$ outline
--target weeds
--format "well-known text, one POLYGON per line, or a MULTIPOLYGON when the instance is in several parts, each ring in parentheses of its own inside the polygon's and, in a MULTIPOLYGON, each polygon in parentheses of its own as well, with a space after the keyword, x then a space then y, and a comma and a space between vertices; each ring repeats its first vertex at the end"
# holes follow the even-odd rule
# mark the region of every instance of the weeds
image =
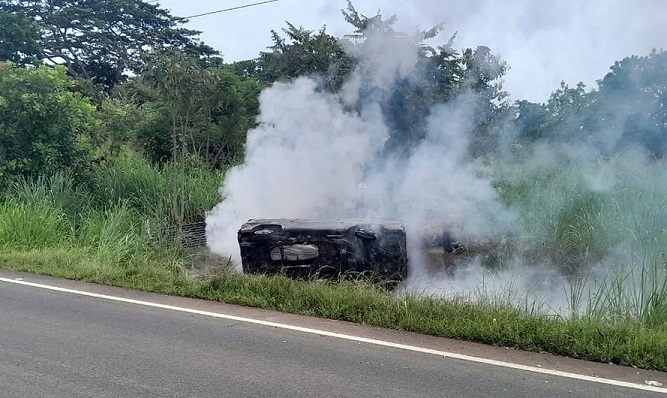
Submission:
POLYGON ((31 202, 22 202, 11 199, 0 205, 0 247, 26 248, 56 246, 66 246, 72 242, 73 236, 73 226, 65 212, 60 208, 55 207, 44 199, 38 199, 31 202))
MULTIPOLYGON (((144 218, 155 219, 172 220, 172 197, 173 193, 171 165, 154 166, 137 154, 129 151, 102 167, 92 175, 89 186, 96 208, 108 208, 117 206, 123 203, 139 212, 144 218)), ((211 209, 219 200, 217 188, 222 180, 222 175, 208 170, 204 165, 192 161, 186 168, 185 185, 178 190, 183 189, 184 207, 183 222, 203 221, 206 210, 211 209)))

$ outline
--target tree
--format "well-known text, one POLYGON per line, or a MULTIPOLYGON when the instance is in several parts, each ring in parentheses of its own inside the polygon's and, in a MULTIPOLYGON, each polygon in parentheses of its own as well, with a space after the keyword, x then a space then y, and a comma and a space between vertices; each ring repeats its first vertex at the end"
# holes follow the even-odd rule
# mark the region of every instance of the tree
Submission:
POLYGON ((328 91, 336 91, 341 87, 344 80, 354 68, 355 63, 353 58, 346 54, 340 40, 326 33, 326 26, 316 33, 287 22, 287 28, 282 30, 288 38, 283 38, 275 31, 271 31, 272 38, 274 43, 270 52, 262 52, 257 62, 256 69, 262 83, 271 83, 277 81, 288 81, 301 76, 311 76, 322 80, 322 87, 328 91))
POLYGON ((167 74, 182 69, 172 58, 183 55, 164 53, 156 54, 148 64, 148 68, 137 78, 118 89, 123 92, 122 96, 129 99, 140 108, 144 116, 136 128, 136 141, 154 161, 163 161, 172 159, 172 144, 169 132, 173 126, 172 117, 175 102, 178 98, 185 101, 190 95, 195 95, 195 102, 192 107, 178 106, 182 114, 190 109, 189 124, 187 128, 187 152, 212 167, 221 167, 232 159, 242 156, 247 130, 255 126, 259 107, 259 94, 263 86, 232 65, 212 65, 190 58, 182 61, 183 74, 189 78, 182 82, 183 86, 181 90, 172 84, 169 90, 166 85, 167 74), (200 87, 200 94, 192 93, 192 87, 200 87))
POLYGON ((18 65, 23 65, 33 63, 42 58, 43 52, 41 45, 40 34, 39 30, 25 14, 21 12, 10 12, 0 9, 0 61, 10 61, 18 65))
POLYGON ((631 56, 617 62, 611 67, 611 71, 598 83, 599 89, 595 97, 595 105, 600 118, 604 118, 603 122, 606 128, 623 131, 613 149, 622 150, 632 145, 642 147, 655 158, 662 158, 667 150, 667 51, 659 51, 653 50, 647 57, 631 56))
POLYGON ((8 62, 0 66, 0 183, 14 176, 30 177, 40 175, 48 175, 64 168, 76 170, 85 166, 90 154, 88 143, 95 122, 93 116, 94 108, 87 99, 69 90, 74 84, 73 79, 69 78, 64 67, 51 68, 44 66, 27 69, 21 68, 8 62))
MULTIPOLYGON (((359 13, 349 0, 347 9, 342 11, 345 18, 355 29, 349 36, 355 55, 375 52, 378 39, 384 43, 390 42, 399 46, 414 47, 417 57, 413 75, 396 78, 390 87, 365 89, 370 91, 361 93, 360 102, 364 102, 368 97, 380 98, 384 117, 390 131, 390 136, 386 144, 386 151, 401 156, 409 153, 426 135, 426 122, 434 105, 448 102, 465 93, 471 95, 475 118, 471 143, 471 153, 476 156, 492 150, 495 143, 492 127, 495 121, 503 117, 508 107, 504 101, 507 94, 502 91, 500 79, 508 69, 507 64, 492 54, 489 48, 481 46, 475 49, 467 48, 460 53, 452 49, 456 34, 452 35, 444 45, 434 48, 425 44, 426 40, 436 38, 443 29, 443 25, 438 25, 429 30, 408 34, 393 30, 397 16, 385 18, 379 13, 371 17, 359 13)), ((377 63, 361 65, 359 72, 368 76, 368 80, 377 73, 377 63)))
POLYGON ((137 73, 142 63, 141 56, 145 51, 173 47, 198 56, 208 56, 216 53, 213 49, 196 40, 199 32, 179 27, 188 20, 171 16, 167 10, 140 0, 0 0, 0 11, 17 16, 25 15, 38 27, 41 35, 40 41, 41 53, 47 63, 53 65, 65 65, 70 75, 89 79, 108 88, 126 80, 129 73, 137 73))
POLYGON ((216 83, 212 88, 210 115, 210 123, 207 129, 199 129, 193 140, 193 152, 208 164, 217 167, 228 164, 230 160, 243 156, 245 142, 248 130, 257 126, 256 119, 259 112, 259 96, 262 86, 253 80, 240 76, 228 67, 221 67, 211 70, 216 78, 216 83))
POLYGON ((519 132, 519 138, 525 142, 544 140, 590 145, 604 155, 611 155, 632 147, 640 147, 655 158, 663 158, 667 149, 667 53, 654 51, 649 56, 631 56, 615 63, 608 74, 598 82, 598 89, 587 92, 582 82, 573 88, 562 82, 560 87, 552 94, 546 104, 534 104, 524 101, 517 103, 519 114, 514 124, 519 132))
POLYGON ((516 140, 522 143, 534 142, 545 138, 545 130, 542 126, 549 117, 549 113, 545 105, 531 102, 526 100, 521 100, 516 102, 515 106, 516 110, 516 117, 512 123, 516 133, 516 140))
POLYGON ((95 130, 93 143, 97 150, 98 155, 100 159, 112 158, 120 154, 123 147, 129 145, 135 138, 136 126, 143 122, 147 116, 145 112, 137 107, 121 95, 113 95, 103 100, 96 107, 95 117, 97 121, 95 130))
POLYGON ((579 82, 575 88, 569 87, 565 82, 561 82, 561 86, 555 91, 551 95, 546 105, 545 109, 549 116, 542 126, 543 135, 553 138, 558 138, 558 136, 571 137, 578 135, 584 130, 588 133, 588 128, 584 129, 583 121, 586 116, 591 114, 591 95, 586 92, 584 83, 579 82))
POLYGON ((156 161, 169 161, 173 169, 172 213, 175 223, 182 223, 185 192, 184 182, 185 169, 191 161, 203 161, 213 167, 221 166, 242 153, 247 130, 255 125, 255 117, 258 111, 259 84, 247 78, 240 76, 230 67, 212 65, 177 49, 170 49, 150 54, 141 75, 122 87, 126 98, 131 98, 147 118, 136 129, 136 139, 156 161))
POLYGON ((210 72, 203 68, 199 60, 180 50, 174 49, 170 49, 151 54, 142 75, 146 82, 150 83, 150 88, 161 98, 168 112, 171 125, 172 198, 172 214, 174 222, 179 225, 183 223, 185 208, 185 170, 188 157, 188 143, 192 140, 194 127, 199 119, 204 118, 210 113, 208 98, 215 78, 210 72))

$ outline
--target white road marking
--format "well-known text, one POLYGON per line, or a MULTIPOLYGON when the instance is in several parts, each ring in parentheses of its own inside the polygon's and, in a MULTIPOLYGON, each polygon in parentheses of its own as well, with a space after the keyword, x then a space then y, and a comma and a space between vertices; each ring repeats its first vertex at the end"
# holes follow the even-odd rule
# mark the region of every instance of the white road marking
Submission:
POLYGON ((0 278, 0 282, 10 283, 61 292, 144 306, 188 313, 242 322, 324 336, 388 347, 473 362, 513 369, 598 383, 621 387, 650 391, 667 394, 667 388, 653 386, 591 376, 518 364, 438 350, 374 339, 285 324, 194 309, 150 302, 94 293, 29 282, 19 279, 0 278))

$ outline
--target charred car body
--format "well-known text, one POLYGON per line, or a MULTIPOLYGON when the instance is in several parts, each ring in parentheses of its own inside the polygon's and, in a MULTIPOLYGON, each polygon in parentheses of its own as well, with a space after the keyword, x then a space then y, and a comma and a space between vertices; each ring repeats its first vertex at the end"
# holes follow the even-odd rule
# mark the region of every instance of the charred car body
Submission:
POLYGON ((238 241, 240 246, 243 270, 248 273, 265 273, 286 272, 290 274, 302 274, 314 271, 329 274, 339 274, 349 272, 368 272, 383 279, 400 280, 406 277, 408 264, 405 228, 400 222, 389 220, 342 219, 328 220, 280 219, 252 219, 241 226, 238 232, 238 241))

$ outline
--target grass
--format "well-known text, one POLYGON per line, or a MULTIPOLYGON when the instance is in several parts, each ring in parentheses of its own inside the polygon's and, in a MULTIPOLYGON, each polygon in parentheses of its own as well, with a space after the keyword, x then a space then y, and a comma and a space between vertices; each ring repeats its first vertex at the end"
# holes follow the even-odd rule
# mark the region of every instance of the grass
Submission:
MULTIPOLYGON (((529 176, 506 169, 496 185, 506 205, 518 209, 526 229, 514 239, 514 256, 556 267, 560 273, 571 277, 569 316, 553 316, 537 310, 534 302, 519 308, 489 290, 474 300, 464 297, 441 298, 436 296, 392 293, 362 278, 333 281, 289 279, 283 276, 246 276, 229 271, 221 261, 203 252, 187 252, 160 238, 160 231, 169 224, 168 195, 170 191, 170 170, 152 166, 130 153, 92 176, 85 184, 75 184, 67 174, 16 183, 0 205, 0 268, 11 269, 124 287, 251 306, 299 314, 349 321, 446 337, 650 369, 667 371, 667 265, 661 249, 667 235, 667 189, 656 183, 666 177, 657 164, 647 180, 646 170, 636 170, 622 159, 611 160, 621 163, 615 189, 606 191, 593 190, 584 177, 596 170, 562 169, 529 176), (218 271, 210 277, 194 276, 193 270, 205 264, 218 271)), ((189 217, 195 218, 215 203, 220 176, 193 166, 187 176, 189 217)), ((606 168, 605 162, 591 167, 606 168)), ((511 261, 512 255, 498 261, 511 261)))
POLYGON ((42 199, 30 202, 20 202, 16 200, 10 199, 0 205, 0 247, 5 246, 29 248, 63 244, 72 238, 72 226, 65 212, 60 208, 51 205, 42 199))
POLYGON ((502 202, 520 214, 524 228, 515 238, 517 250, 512 261, 557 269, 569 282, 569 302, 572 314, 613 322, 637 322, 646 326, 667 325, 667 259, 665 255, 667 238, 667 187, 663 182, 667 176, 667 169, 662 161, 642 162, 637 154, 630 153, 609 159, 602 159, 592 163, 561 163, 557 166, 527 169, 524 164, 504 168, 497 176, 495 184, 502 202))
MULTIPOLYGON (((96 170, 90 178, 87 188, 91 195, 92 205, 97 208, 109 208, 123 203, 136 210, 146 218, 170 220, 173 216, 172 208, 173 176, 170 164, 159 167, 151 164, 138 154, 131 151, 124 151, 120 157, 96 170)), ((183 218, 185 222, 202 221, 205 216, 204 211, 212 208, 219 200, 217 189, 223 179, 224 173, 211 172, 203 165, 191 159, 186 167, 186 174, 182 185, 179 177, 178 189, 184 200, 183 218)))

